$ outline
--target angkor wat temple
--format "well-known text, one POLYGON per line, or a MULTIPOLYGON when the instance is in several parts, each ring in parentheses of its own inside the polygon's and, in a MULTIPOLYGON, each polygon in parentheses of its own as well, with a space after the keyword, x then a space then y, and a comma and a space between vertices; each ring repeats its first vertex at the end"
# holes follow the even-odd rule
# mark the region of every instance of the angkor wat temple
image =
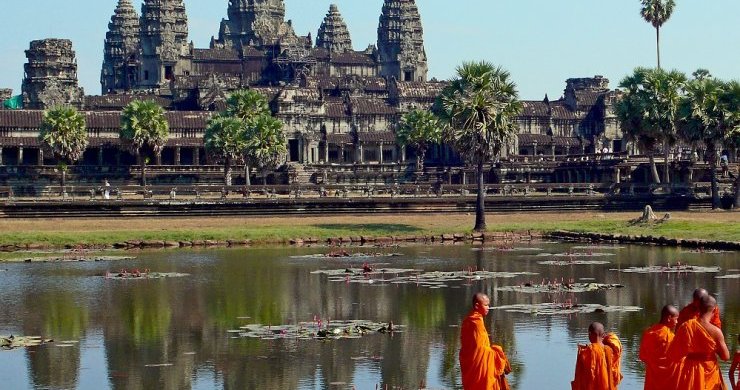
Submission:
MULTIPOLYGON (((303 170, 315 167, 404 165, 414 152, 396 145, 394 132, 401 116, 413 108, 429 109, 446 83, 429 78, 422 23, 415 0, 384 0, 380 14, 376 43, 360 51, 355 50, 347 27, 336 5, 331 5, 316 34, 298 35, 285 15, 284 0, 228 0, 227 15, 208 48, 195 48, 188 38, 188 22, 184 0, 145 0, 139 15, 130 0, 119 0, 110 22, 104 45, 100 96, 86 95, 78 85, 76 60, 71 41, 59 39, 32 41, 28 50, 22 92, 24 110, 0 110, 0 165, 54 165, 44 154, 37 138, 43 109, 60 104, 72 104, 85 112, 91 143, 80 166, 109 167, 103 175, 115 177, 116 170, 127 173, 135 158, 119 145, 120 112, 125 105, 135 99, 153 99, 167 109, 171 132, 167 146, 154 165, 167 166, 174 176, 181 175, 179 166, 195 167, 209 165, 202 138, 208 117, 223 108, 228 95, 237 89, 252 88, 267 96, 275 116, 282 120, 289 146, 288 161, 303 170)), ((567 79, 563 97, 524 102, 524 111, 518 120, 521 134, 506 151, 507 156, 526 155, 534 158, 622 150, 626 149, 612 108, 618 92, 610 89, 607 78, 597 77, 567 79)), ((459 161, 447 146, 438 146, 429 155, 430 164, 456 165, 459 161)), ((556 180, 552 174, 540 180, 556 180)), ((12 95, 6 89, 0 95, 12 95)))

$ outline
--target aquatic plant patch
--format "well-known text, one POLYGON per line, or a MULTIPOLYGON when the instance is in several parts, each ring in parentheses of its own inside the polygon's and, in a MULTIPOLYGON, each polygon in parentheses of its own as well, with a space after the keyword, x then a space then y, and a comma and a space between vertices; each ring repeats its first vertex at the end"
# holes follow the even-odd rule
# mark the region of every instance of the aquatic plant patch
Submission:
POLYGON ((129 256, 107 256, 85 255, 56 255, 54 256, 34 257, 24 258, 23 262, 101 262, 116 261, 133 260, 137 257, 129 256))
POLYGON ((337 250, 326 253, 322 253, 305 255, 301 255, 291 256, 291 258, 298 259, 358 259, 379 258, 398 257, 404 255, 400 253, 364 252, 349 252, 342 250, 337 250))
POLYGON ((357 339, 367 335, 380 334, 386 334, 402 332, 404 326, 391 323, 384 323, 365 320, 332 320, 324 322, 320 320, 310 322, 301 322, 297 324, 279 325, 252 324, 243 326, 238 329, 227 331, 231 333, 236 334, 240 337, 267 340, 290 339, 301 340, 328 339, 332 340, 349 339, 357 339))
POLYGON ((596 260, 553 260, 549 261, 541 261, 537 263, 541 265, 556 266, 560 266, 583 265, 599 265, 610 264, 610 261, 596 260))
POLYGON ((543 248, 531 247, 505 247, 476 247, 471 249, 474 251, 489 251, 510 252, 536 252, 543 251, 543 248))
POLYGON ((624 249, 624 247, 622 246, 606 245, 583 245, 579 246, 575 246, 571 247, 571 249, 578 250, 613 250, 624 249))
POLYGON ((616 289, 625 287, 624 285, 618 284, 584 283, 560 283, 556 282, 552 283, 534 284, 528 283, 516 286, 509 286, 499 287, 498 290, 503 291, 508 291, 531 294, 546 293, 550 294, 555 293, 581 293, 616 289))
POLYGON ((347 268, 343 270, 322 270, 311 272, 315 274, 323 274, 328 276, 329 281, 338 282, 355 283, 375 285, 406 284, 415 284, 422 287, 437 288, 450 287, 449 284, 459 284, 498 278, 513 278, 519 276, 529 276, 538 274, 530 272, 501 272, 479 271, 434 271, 426 272, 414 269, 382 269, 378 270, 370 268, 347 268))
POLYGON ((55 340, 49 339, 45 339, 41 337, 37 336, 15 336, 11 335, 6 337, 0 337, 0 350, 11 350, 20 348, 33 347, 53 342, 55 340))
POLYGON ((105 275, 105 279, 120 280, 145 280, 156 279, 177 278, 190 276, 190 274, 183 273, 179 273, 143 272, 120 272, 118 273, 109 273, 105 275))
POLYGON ((491 310, 501 310, 512 313, 521 313, 537 315, 561 315, 582 314, 601 313, 624 312, 634 312, 641 311, 642 307, 632 306, 615 306, 595 304, 572 304, 550 303, 541 303, 537 304, 520 304, 492 307, 491 310))
POLYGON ((697 266, 681 264, 674 265, 656 266, 636 267, 632 267, 621 269, 609 269, 612 271, 617 271, 627 273, 704 273, 715 273, 720 272, 721 268, 717 267, 697 266))
POLYGON ((740 274, 729 274, 727 275, 717 276, 714 278, 719 279, 740 279, 740 274))

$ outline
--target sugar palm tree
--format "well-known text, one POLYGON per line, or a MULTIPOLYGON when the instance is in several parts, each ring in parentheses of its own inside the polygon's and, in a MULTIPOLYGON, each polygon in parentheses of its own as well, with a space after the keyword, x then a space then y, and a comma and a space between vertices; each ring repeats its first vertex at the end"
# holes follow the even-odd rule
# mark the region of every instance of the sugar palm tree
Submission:
POLYGON ((675 0, 641 0, 642 7, 641 10, 641 15, 645 21, 651 24, 656 30, 657 67, 660 68, 660 28, 670 19, 675 7, 675 0))
POLYGON ((720 200, 717 173, 717 152, 723 145, 737 142, 740 132, 740 82, 724 82, 711 77, 693 79, 687 84, 686 95, 681 104, 680 111, 682 119, 681 133, 686 140, 702 142, 706 148, 706 152, 710 165, 712 202, 712 209, 720 208, 720 200))
POLYGON ((246 139, 245 137, 246 127, 243 121, 235 117, 223 116, 217 116, 210 119, 206 128, 204 138, 204 144, 207 151, 213 156, 224 162, 224 184, 229 187, 232 183, 232 176, 231 167, 234 162, 238 162, 243 158, 246 147, 246 139))
POLYGON ((66 194, 66 176, 69 164, 73 164, 81 158, 88 145, 88 135, 86 129, 85 117, 73 107, 53 107, 43 113, 43 118, 40 130, 39 139, 44 147, 58 160, 60 169, 62 175, 61 180, 62 194, 66 194))
POLYGON ((654 155, 658 145, 663 144, 665 153, 665 162, 664 181, 669 181, 669 167, 668 154, 670 150, 670 145, 675 142, 678 117, 677 113, 686 76, 676 71, 669 72, 659 69, 637 68, 632 74, 624 78, 620 84, 620 88, 624 89, 624 94, 616 106, 616 112, 623 132, 638 145, 649 158, 651 175, 654 182, 661 183, 656 167, 654 155))
POLYGON ((399 145, 406 146, 411 146, 415 148, 417 157, 416 168, 417 172, 422 172, 426 152, 429 146, 441 142, 442 131, 442 127, 437 116, 430 111, 413 110, 403 116, 399 127, 396 133, 396 137, 399 145))
POLYGON ((262 175, 263 179, 263 185, 266 184, 267 171, 274 169, 284 162, 287 151, 287 144, 286 139, 283 133, 283 123, 279 120, 269 115, 260 115, 251 124, 247 125, 245 137, 246 139, 245 158, 247 163, 258 168, 262 175))
MULTIPOLYGON (((258 91, 252 90, 238 90, 231 94, 227 100, 227 109, 223 115, 236 118, 242 121, 246 128, 250 126, 260 117, 264 115, 272 115, 266 97, 258 91)), ((250 171, 251 159, 245 159, 245 176, 246 184, 250 186, 250 171)))
POLYGON ((438 104, 438 109, 445 127, 443 136, 469 164, 475 166, 477 179, 477 194, 475 231, 482 231, 486 230, 484 197, 484 164, 499 156, 501 152, 515 134, 517 127, 515 119, 522 109, 522 105, 518 100, 516 85, 510 78, 509 72, 488 62, 468 62, 457 68, 457 75, 442 92, 438 104))
POLYGON ((150 155, 159 156, 169 136, 169 126, 163 108, 159 106, 156 102, 150 100, 148 101, 133 101, 124 108, 121 119, 121 124, 120 137, 122 140, 137 157, 141 168, 141 182, 142 186, 146 187, 146 165, 150 155))

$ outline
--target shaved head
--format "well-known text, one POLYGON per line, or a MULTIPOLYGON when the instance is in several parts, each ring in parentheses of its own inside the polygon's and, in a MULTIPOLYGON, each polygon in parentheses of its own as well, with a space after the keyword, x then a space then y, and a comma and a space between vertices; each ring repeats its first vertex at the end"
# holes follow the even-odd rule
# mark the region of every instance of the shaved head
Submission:
POLYGON ((712 313, 716 306, 717 306, 717 302, 715 298, 708 294, 707 295, 703 297, 700 301, 700 312, 703 314, 712 313))
POLYGON ((474 295, 472 301, 472 309, 480 314, 485 317, 488 314, 489 310, 490 301, 489 297, 485 294, 479 292, 474 295))
POLYGON ((479 293, 481 292, 474 294, 473 298, 472 299, 472 304, 474 307, 477 303, 481 303, 481 304, 485 301, 489 301, 489 297, 484 293, 479 293))
POLYGON ((661 323, 671 328, 671 329, 675 328, 678 322, 679 312, 675 306, 671 305, 665 305, 661 312, 661 323))
POLYGON ((604 326, 602 323, 598 322, 593 322, 589 327, 589 334, 591 334, 595 335, 602 338, 605 332, 604 326))
POLYGON ((699 302, 700 302, 702 298, 709 295, 708 291, 706 289, 702 288, 697 288, 693 293, 693 297, 694 301, 699 302))

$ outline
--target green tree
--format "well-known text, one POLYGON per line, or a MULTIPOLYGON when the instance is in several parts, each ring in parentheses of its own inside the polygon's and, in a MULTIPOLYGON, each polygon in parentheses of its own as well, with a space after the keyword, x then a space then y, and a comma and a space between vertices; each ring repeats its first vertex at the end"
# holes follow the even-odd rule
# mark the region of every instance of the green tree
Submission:
POLYGON ((232 176, 231 167, 234 162, 239 162, 243 159, 246 148, 246 127, 243 121, 235 117, 223 116, 215 116, 209 120, 204 137, 204 142, 206 150, 212 155, 224 163, 224 184, 229 187, 232 183, 232 176))
POLYGON ((417 157, 416 166, 417 171, 422 171, 426 153, 430 145, 440 143, 442 134, 442 127, 437 116, 430 111, 413 110, 403 116, 399 127, 396 134, 397 142, 403 146, 411 146, 415 148, 417 157))
POLYGON ((284 161, 287 151, 287 143, 282 130, 283 124, 281 121, 269 115, 261 115, 255 119, 252 123, 247 125, 245 136, 246 140, 245 159, 250 166, 254 166, 261 172, 264 185, 266 181, 267 172, 276 168, 284 161))
POLYGON ((169 135, 169 125, 165 116, 164 109, 155 102, 151 101, 133 101, 124 108, 121 120, 120 138, 138 158, 141 170, 141 182, 142 186, 146 186, 146 165, 150 156, 159 156, 166 142, 169 135))
POLYGON ((740 133, 740 84, 736 81, 726 82, 710 77, 693 78, 687 85, 685 97, 681 103, 680 114, 682 119, 681 128, 681 135, 690 142, 700 142, 704 144, 706 149, 706 154, 710 164, 711 179, 712 209, 721 207, 717 174, 717 152, 725 145, 736 143, 740 133))
MULTIPOLYGON (((237 118, 241 120, 247 128, 253 125, 255 121, 262 116, 267 115, 272 115, 266 97, 259 92, 254 90, 237 90, 228 97, 227 102, 226 116, 237 118)), ((245 174, 246 184, 250 186, 250 166, 253 160, 245 158, 245 174)))
POLYGON ((641 15, 645 21, 651 24, 656 30, 657 68, 661 69, 660 60, 660 28, 670 19, 675 7, 675 0, 641 0, 642 7, 641 10, 641 15))
POLYGON ((518 95, 515 82, 510 81, 510 73, 487 62, 468 62, 457 68, 457 75, 442 92, 438 104, 442 122, 445 126, 443 136, 468 163, 476 167, 477 183, 477 194, 475 231, 482 231, 486 230, 484 200, 484 164, 499 156, 502 150, 516 133, 517 127, 515 119, 522 109, 522 104, 518 100, 518 95))
POLYGON ((39 138, 42 144, 58 160, 60 170, 62 174, 61 183, 62 189, 62 193, 66 195, 66 176, 69 164, 73 164, 81 158, 88 145, 88 135, 86 129, 85 117, 73 107, 54 107, 43 112, 43 117, 39 134, 39 138))
POLYGON ((676 71, 666 71, 659 69, 636 68, 633 74, 623 79, 619 86, 625 91, 615 109, 623 132, 641 148, 649 156, 651 175, 655 183, 661 183, 656 167, 654 156, 659 143, 664 145, 665 161, 664 181, 668 182, 670 173, 668 160, 670 147, 676 140, 678 116, 678 109, 686 79, 683 73, 676 71))

